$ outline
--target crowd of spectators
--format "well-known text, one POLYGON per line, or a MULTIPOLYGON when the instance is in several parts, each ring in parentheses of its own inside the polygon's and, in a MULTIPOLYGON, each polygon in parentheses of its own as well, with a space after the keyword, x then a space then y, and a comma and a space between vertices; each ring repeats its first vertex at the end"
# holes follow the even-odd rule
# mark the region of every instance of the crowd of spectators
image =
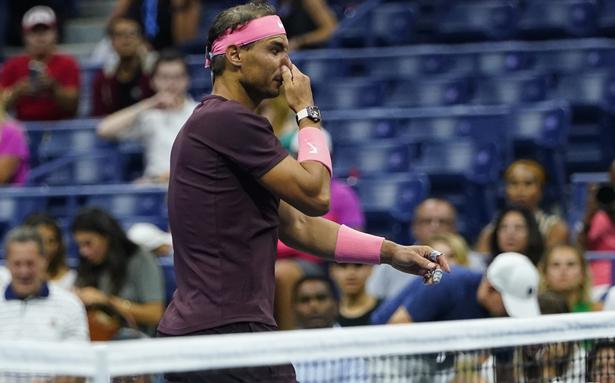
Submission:
MULTIPOLYGON (((601 310, 605 297, 592 292, 598 287, 612 284, 611 261, 586 261, 585 250, 615 251, 615 160, 610 170, 611 184, 593 188, 589 194, 583 229, 576 239, 563 216, 550 212, 543 198, 549 174, 537 160, 518 158, 506 168, 499 186, 504 190, 504 207, 493 216, 474 244, 458 232, 457 211, 453 203, 437 195, 425 199, 408 213, 411 236, 415 244, 426 244, 446 254, 454 270, 438 286, 426 288, 421 279, 400 272, 387 265, 330 264, 279 243, 276 269, 276 318, 282 330, 420 322, 506 316, 530 317, 555 312, 584 312, 601 310), (522 300, 523 307, 509 303, 510 295, 522 300)), ((111 339, 124 326, 143 336, 152 336, 166 304, 164 278, 157 257, 172 258, 172 235, 151 224, 137 224, 126 232, 119 221, 108 212, 91 206, 76 214, 67 233, 53 217, 40 211, 27 217, 21 226, 10 231, 4 239, 4 260, 7 268, 0 269, 0 321, 11 326, 0 326, 0 338, 22 335, 32 329, 47 331, 34 322, 37 315, 61 315, 59 327, 44 336, 53 339, 111 339), (15 321, 16 300, 28 300, 27 321, 15 321), (112 329, 96 323, 102 312, 120 319, 112 329), (79 265, 69 264, 67 238, 75 245, 79 265)), ((197 104, 188 93, 190 78, 186 61, 179 51, 198 39, 198 24, 203 4, 196 0, 139 1, 118 0, 107 26, 107 40, 98 47, 101 67, 93 76, 91 115, 100 119, 96 132, 104 140, 138 139, 144 144, 144 174, 136 182, 165 184, 168 180, 172 141, 197 104)), ((18 13, 24 53, 5 60, 0 71, 0 185, 23 185, 30 168, 27 135, 20 121, 52 121, 77 117, 81 82, 78 60, 57 50, 62 24, 72 7, 59 8, 55 4, 33 6, 11 14, 11 23, 18 13)), ((278 4, 289 35, 290 49, 320 48, 330 38, 337 25, 337 19, 324 0, 288 0, 278 4)), ((334 179, 331 184, 331 208, 327 218, 357 229, 365 228, 365 219, 357 193, 342 180, 334 179)), ((289 108, 277 99, 262 105, 261 114, 269 118, 276 132, 291 154, 296 150, 296 127, 289 108)), ((593 377, 609 366, 602 360, 614 352, 612 345, 595 349, 596 359, 589 372, 593 377)), ((0 26, 8 13, 2 12, 7 3, 0 0, 0 26)), ((615 300, 615 292, 606 296, 606 309, 615 300)), ((544 374, 563 376, 563 372, 556 369, 544 374)))

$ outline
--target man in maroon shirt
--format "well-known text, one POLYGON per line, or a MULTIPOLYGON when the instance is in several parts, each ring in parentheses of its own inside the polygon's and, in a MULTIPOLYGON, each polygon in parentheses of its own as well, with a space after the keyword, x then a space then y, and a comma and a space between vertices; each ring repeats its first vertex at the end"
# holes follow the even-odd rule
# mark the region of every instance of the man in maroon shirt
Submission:
MULTIPOLYGON (((278 237, 287 244, 306 252, 338 261, 354 260, 365 263, 389 263, 398 268, 428 277, 438 267, 449 270, 443 257, 430 258, 433 249, 425 246, 401 246, 389 241, 361 233, 319 217, 328 211, 331 165, 324 137, 320 131, 319 115, 314 110, 309 78, 293 65, 288 58, 288 44, 283 25, 269 5, 250 3, 223 11, 215 20, 208 36, 208 60, 213 76, 213 92, 201 101, 176 138, 171 155, 171 174, 168 199, 170 225, 173 237, 177 290, 158 327, 160 336, 173 336, 271 331, 276 329, 273 311, 276 246, 278 237), (298 113, 301 146, 297 161, 282 148, 269 122, 254 111, 263 99, 276 97, 283 85, 288 105, 298 113), (353 250, 362 254, 353 257, 353 250), (362 248, 373 249, 363 253, 362 248)), ((292 365, 181 374, 167 374, 166 379, 172 382, 295 382, 292 365)))
POLYGON ((16 117, 21 120, 56 120, 74 117, 77 111, 79 96, 79 67, 75 59, 67 55, 56 53, 57 34, 56 25, 56 16, 51 8, 44 6, 34 6, 23 16, 22 25, 26 54, 12 58, 6 61, 0 73, 0 89, 9 108, 14 108, 16 112, 16 117))

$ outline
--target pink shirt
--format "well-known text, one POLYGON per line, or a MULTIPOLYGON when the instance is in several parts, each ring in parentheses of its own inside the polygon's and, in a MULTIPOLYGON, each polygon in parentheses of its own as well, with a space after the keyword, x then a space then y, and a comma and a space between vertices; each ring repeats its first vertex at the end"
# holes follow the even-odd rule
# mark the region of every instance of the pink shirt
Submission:
POLYGON ((25 133, 22 127, 14 121, 6 121, 0 125, 0 157, 18 157, 19 163, 15 172, 8 183, 15 185, 21 185, 25 183, 26 177, 29 170, 29 166, 28 162, 29 158, 29 151, 25 133))
MULTIPOLYGON (((598 211, 592 219, 590 228, 588 234, 588 250, 601 251, 615 251, 615 225, 604 211, 598 211)), ((612 284, 612 275, 611 261, 607 260, 597 260, 590 263, 594 285, 612 284)))
MULTIPOLYGON (((330 192, 330 210, 323 218, 354 228, 363 228, 365 224, 365 220, 358 196, 352 189, 352 188, 343 182, 332 178, 330 192)), ((323 261, 321 258, 300 252, 287 246, 278 240, 278 258, 289 258, 296 257, 317 262, 323 261)))
POLYGON ((590 229, 588 233, 588 250, 607 251, 615 251, 615 225, 604 211, 598 211, 592 219, 590 229))

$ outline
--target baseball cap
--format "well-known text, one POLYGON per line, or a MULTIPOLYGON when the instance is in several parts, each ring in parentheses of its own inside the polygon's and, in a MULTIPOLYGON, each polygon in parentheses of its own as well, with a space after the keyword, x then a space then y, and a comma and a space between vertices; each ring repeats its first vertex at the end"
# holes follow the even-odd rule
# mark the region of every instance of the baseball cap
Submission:
POLYGON ((24 15, 22 19, 22 28, 24 32, 28 32, 33 28, 38 25, 43 25, 47 26, 51 28, 55 28, 56 24, 56 17, 54 11, 50 7, 44 6, 35 6, 28 10, 24 15))
POLYGON ((533 317, 541 315, 537 299, 538 293, 539 275, 537 269, 525 255, 513 252, 506 252, 497 255, 487 269, 487 279, 492 286, 501 294, 505 308, 509 316, 514 317, 533 317))
POLYGON ((172 246, 172 239, 171 234, 161 230, 156 225, 149 223, 136 223, 127 231, 127 235, 130 240, 150 251, 152 251, 163 245, 167 245, 172 246))

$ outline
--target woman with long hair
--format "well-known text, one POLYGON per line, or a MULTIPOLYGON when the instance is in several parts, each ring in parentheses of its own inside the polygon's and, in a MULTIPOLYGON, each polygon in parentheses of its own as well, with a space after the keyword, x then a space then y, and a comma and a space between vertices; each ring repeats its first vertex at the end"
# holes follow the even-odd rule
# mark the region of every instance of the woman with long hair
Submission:
POLYGON ((544 240, 537 223, 533 215, 528 209, 518 206, 509 206, 500 212, 497 216, 494 225, 494 231, 490 241, 490 254, 493 257, 504 252, 517 252, 523 254, 529 258, 535 266, 538 264, 543 255, 545 247, 544 240))
POLYGON ((23 224, 31 227, 37 230, 43 241, 44 248, 44 252, 48 262, 48 280, 63 288, 70 289, 74 284, 77 273, 68 266, 66 258, 66 249, 62 231, 55 219, 46 213, 35 213, 26 217, 23 224))
POLYGON ((130 240, 116 219, 100 208, 85 208, 76 215, 71 227, 72 234, 79 250, 80 261, 77 271, 77 293, 85 305, 107 304, 112 306, 122 314, 133 319, 145 333, 152 334, 163 313, 164 307, 164 284, 161 269, 153 255, 138 246, 130 240))

